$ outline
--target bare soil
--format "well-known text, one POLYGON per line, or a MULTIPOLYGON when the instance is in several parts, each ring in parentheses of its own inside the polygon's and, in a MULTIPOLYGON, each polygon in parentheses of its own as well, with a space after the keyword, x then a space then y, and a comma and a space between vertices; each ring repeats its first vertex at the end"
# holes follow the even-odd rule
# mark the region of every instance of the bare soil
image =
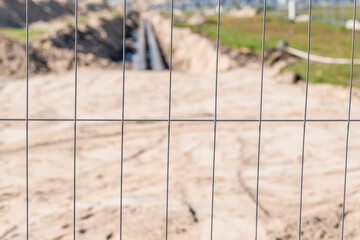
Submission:
MULTIPOLYGON (((35 239, 68 239, 72 237, 73 219, 73 122, 29 122, 29 148, 30 238, 35 239)), ((119 239, 121 122, 78 122, 77 163, 76 231, 77 239, 119 239)), ((155 123, 126 122, 124 132, 123 239, 162 239, 165 234, 165 210, 167 121, 155 123)), ((212 170, 213 125, 211 121, 206 123, 192 122, 171 124, 169 221, 169 239, 210 239, 211 176, 212 170)), ((214 239, 254 239, 258 122, 219 122, 217 140, 214 219, 214 239)), ((302 135, 303 122, 263 122, 260 165, 259 220, 258 239, 295 239, 298 233, 299 200, 302 135)), ((302 240, 338 239, 340 235, 345 152, 346 122, 308 122, 305 149, 303 225, 302 240)), ((0 127, 0 239, 25 239, 25 122, 2 121, 0 127)), ((81 67, 78 76, 78 118, 121 118, 122 73, 118 70, 107 70, 81 67)), ((254 64, 246 67, 219 73, 218 119, 257 119, 259 115, 260 65, 254 64)), ((130 119, 146 118, 167 119, 169 72, 127 71, 126 79, 125 118, 130 119)), ((74 118, 74 72, 60 74, 54 73, 30 77, 30 118, 74 118)), ((172 119, 214 119, 214 74, 196 75, 180 72, 173 72, 172 119)), ((263 119, 303 119, 305 87, 303 83, 292 84, 283 76, 277 76, 274 70, 265 68, 263 119)), ((351 122, 345 228, 345 239, 359 239, 360 210, 359 133, 358 122, 351 122)), ((309 86, 309 119, 347 119, 348 89, 324 84, 309 86)), ((0 78, 0 117, 5 118, 23 118, 25 109, 25 79, 0 78)), ((360 118, 358 91, 354 91, 352 118, 360 118)))

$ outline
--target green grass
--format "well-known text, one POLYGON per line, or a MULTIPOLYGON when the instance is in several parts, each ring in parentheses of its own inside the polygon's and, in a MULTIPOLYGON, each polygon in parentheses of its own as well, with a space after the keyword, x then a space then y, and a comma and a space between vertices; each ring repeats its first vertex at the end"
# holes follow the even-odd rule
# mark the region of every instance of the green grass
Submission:
MULTIPOLYGON (((0 35, 4 35, 6 36, 22 42, 25 42, 26 40, 26 29, 20 28, 0 28, 0 35)), ((31 43, 38 39, 38 38, 46 32, 45 30, 35 29, 30 29, 29 32, 29 42, 31 43)))
MULTIPOLYGON (((259 15, 252 18, 242 19, 222 15, 220 29, 220 41, 222 45, 238 48, 245 48, 250 49, 260 54, 262 45, 262 16, 259 15)), ((342 58, 351 58, 352 31, 340 26, 332 25, 319 22, 312 22, 311 31, 311 54, 329 57, 342 58)), ((266 22, 266 29, 265 48, 275 48, 278 40, 286 40, 289 44, 289 46, 307 52, 308 23, 295 23, 287 21, 283 17, 279 16, 269 15, 266 22)), ((345 86, 349 85, 350 73, 350 65, 340 65, 318 64, 311 63, 310 70, 310 82, 317 83, 328 83, 345 86)), ((216 39, 217 33, 217 16, 208 16, 204 24, 196 26, 189 25, 185 22, 176 21, 175 25, 181 27, 188 27, 195 31, 216 39)), ((299 73, 304 80, 305 78, 306 66, 304 62, 299 60, 299 62, 283 69, 299 73)), ((360 76, 360 67, 354 66, 354 85, 360 87, 360 79, 355 78, 360 76)), ((355 58, 360 58, 360 43, 358 39, 355 43, 355 58)), ((360 33, 356 33, 357 40, 360 33)))
MULTIPOLYGON (((239 19, 223 15, 221 17, 220 40, 221 44, 228 46, 239 48, 247 48, 255 51, 259 53, 261 51, 262 33, 262 16, 257 16, 253 18, 239 19)), ((345 58, 351 58, 351 31, 343 27, 316 22, 312 24, 311 39, 311 53, 323 56, 345 58)), ((289 44, 289 46, 303 51, 307 51, 307 23, 294 23, 286 21, 283 17, 275 16, 267 17, 266 28, 265 48, 269 48, 276 47, 278 40, 286 40, 289 44)), ((176 26, 185 27, 189 27, 193 30, 209 36, 215 40, 217 33, 217 20, 216 16, 209 16, 204 24, 195 26, 188 25, 186 22, 175 22, 176 26)), ((360 54, 360 43, 358 40, 355 49, 360 54)), ((354 55, 359 57, 359 54, 354 55)))
MULTIPOLYGON (((310 63, 309 70, 309 82, 314 83, 327 83, 344 86, 349 86, 350 82, 350 76, 351 66, 349 65, 324 64, 310 63)), ((288 66, 282 69, 282 71, 291 71, 300 74, 302 80, 306 80, 306 61, 298 61, 296 64, 288 66)), ((354 87, 360 87, 360 68, 354 65, 354 74, 353 83, 354 87)))

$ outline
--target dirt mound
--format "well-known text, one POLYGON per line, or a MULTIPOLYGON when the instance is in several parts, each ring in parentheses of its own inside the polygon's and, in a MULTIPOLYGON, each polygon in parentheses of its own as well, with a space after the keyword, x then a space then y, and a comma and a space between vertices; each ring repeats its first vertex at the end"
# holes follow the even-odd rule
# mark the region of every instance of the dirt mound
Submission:
MULTIPOLYGON (((31 74, 35 74, 51 72, 60 72, 70 70, 74 67, 74 51, 70 49, 63 49, 51 46, 43 49, 35 48, 30 45, 29 52, 29 71, 31 74)), ((0 36, 0 75, 22 77, 26 74, 26 48, 25 44, 14 40, 4 36, 0 36)), ((92 65, 103 66, 107 66, 111 65, 111 61, 106 59, 97 58, 93 54, 85 53, 78 53, 78 62, 79 66, 88 66, 92 65)))
MULTIPOLYGON (((25 73, 26 65, 26 57, 25 44, 18 42, 3 36, 0 36, 0 75, 17 75, 25 73)), ((34 48, 30 47, 29 52, 29 57, 32 61, 29 61, 29 72, 45 72, 50 71, 46 61, 40 53, 34 48)))
MULTIPOLYGON (((122 46, 123 34, 122 30, 123 20, 121 17, 108 16, 106 17, 97 17, 93 16, 88 22, 79 24, 78 39, 78 66, 112 67, 117 65, 117 62, 122 60, 123 51, 122 46)), ((30 66, 29 71, 32 73, 59 72, 73 69, 74 65, 75 29, 73 25, 66 25, 58 29, 43 36, 31 44, 29 51, 30 66)), ((0 75, 11 76, 11 75, 22 76, 25 74, 26 60, 25 44, 4 36, 0 36, 0 75)), ((128 14, 126 34, 126 53, 134 52, 133 42, 131 36, 133 29, 137 28, 139 14, 132 12, 128 14)))
MULTIPOLYGON (((109 17, 107 18, 95 18, 91 19, 85 24, 79 25, 78 42, 79 52, 90 53, 97 57, 109 59, 115 61, 122 60, 123 49, 122 46, 123 33, 122 29, 123 23, 123 19, 118 17, 114 18, 109 17)), ((75 45, 75 30, 73 26, 66 26, 47 36, 40 40, 40 44, 46 49, 55 47, 65 49, 74 49, 75 45)), ((130 33, 135 26, 129 26, 128 23, 126 32, 129 39, 131 37, 130 33)), ((128 47, 127 52, 131 52, 133 51, 131 43, 128 43, 128 47)))
MULTIPOLYGON (((31 23, 39 21, 49 21, 56 18, 65 16, 70 15, 74 15, 75 10, 74 7, 74 3, 64 0, 37 0, 33 1, 29 1, 29 22, 31 23)), ((0 27, 24 27, 26 22, 25 15, 25 0, 0 0, 0 27)), ((84 15, 88 14, 91 12, 95 12, 105 10, 109 8, 108 4, 103 0, 91 0, 93 1, 81 2, 79 5, 79 14, 84 15)))

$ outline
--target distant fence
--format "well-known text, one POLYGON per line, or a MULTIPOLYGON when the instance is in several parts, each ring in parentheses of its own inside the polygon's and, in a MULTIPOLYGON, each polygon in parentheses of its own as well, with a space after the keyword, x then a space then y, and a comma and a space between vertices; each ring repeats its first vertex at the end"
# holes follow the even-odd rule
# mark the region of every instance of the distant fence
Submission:
MULTIPOLYGON (((313 21, 322 22, 330 24, 340 25, 344 26, 349 17, 347 13, 349 9, 353 7, 353 1, 349 0, 314 0, 312 4, 312 8, 317 10, 311 14, 313 21)), ((177 0, 174 4, 174 8, 190 12, 197 12, 207 8, 217 8, 217 0, 177 0)), ((240 8, 246 6, 251 6, 260 9, 264 9, 263 1, 259 0, 222 0, 222 12, 225 12, 233 8, 240 8)), ((267 0, 267 11, 271 12, 271 14, 287 17, 288 0, 267 0)), ((296 4, 299 14, 307 14, 308 6, 308 0, 297 0, 296 4)), ((171 12, 171 3, 169 2, 159 4, 154 4, 150 5, 150 9, 165 9, 171 12)))
MULTIPOLYGON (((261 64, 261 77, 259 80, 260 88, 259 99, 260 97, 259 114, 259 119, 240 119, 226 120, 217 118, 217 105, 219 46, 220 19, 222 2, 218 0, 217 5, 218 13, 216 48, 217 52, 216 59, 216 66, 214 78, 215 92, 214 95, 214 119, 193 120, 189 119, 173 119, 171 114, 172 88, 172 66, 174 11, 174 0, 171 0, 171 34, 169 68, 169 84, 168 115, 168 119, 125 119, 125 112, 126 75, 125 64, 123 60, 122 99, 122 111, 121 118, 117 119, 81 119, 77 118, 77 78, 78 26, 78 0, 75 0, 75 50, 74 94, 75 98, 74 105, 74 119, 33 119, 29 118, 29 20, 28 16, 29 10, 29 0, 26 0, 26 67, 26 119, 9 118, 0 120, 5 121, 24 121, 26 124, 26 185, 26 225, 27 239, 29 239, 29 186, 28 182, 29 178, 29 160, 28 156, 29 150, 29 122, 36 121, 69 121, 73 122, 74 130, 74 157, 73 162, 74 166, 73 179, 74 188, 73 191, 73 239, 76 240, 76 164, 77 156, 76 152, 77 148, 77 122, 112 121, 121 122, 122 129, 121 134, 121 146, 119 150, 121 154, 120 216, 120 239, 122 239, 122 217, 123 184, 124 122, 168 122, 167 135, 167 158, 166 206, 165 239, 168 240, 168 214, 169 192, 169 165, 171 160, 169 155, 170 149, 170 135, 172 122, 213 122, 213 146, 212 169, 211 216, 211 220, 209 223, 211 231, 210 239, 212 240, 214 226, 213 222, 214 214, 214 204, 215 198, 214 193, 216 184, 215 180, 216 152, 216 144, 217 122, 258 122, 257 174, 256 187, 256 204, 255 240, 257 239, 258 225, 259 193, 259 175, 261 159, 260 151, 261 147, 261 131, 263 122, 303 122, 301 165, 301 172, 298 173, 301 177, 300 191, 299 220, 298 239, 301 240, 302 222, 302 208, 303 178, 306 131, 307 122, 332 122, 334 121, 347 123, 346 138, 346 152, 344 158, 344 183, 343 194, 341 239, 344 239, 344 221, 346 200, 347 167, 350 126, 352 121, 360 121, 351 119, 351 109, 353 78, 354 54, 355 21, 356 17, 356 0, 353 3, 353 19, 351 68, 349 94, 348 115, 346 119, 307 119, 309 66, 311 35, 311 17, 309 19, 308 26, 306 88, 304 99, 304 115, 303 119, 281 119, 271 120, 262 118, 264 71, 264 52, 266 28, 267 0, 263 1, 263 18, 261 64)), ((125 59, 125 50, 126 10, 127 2, 125 0, 123 9, 125 21, 123 21, 123 59, 125 59)), ((312 12, 313 0, 309 0, 308 5, 308 15, 312 17, 312 12)))

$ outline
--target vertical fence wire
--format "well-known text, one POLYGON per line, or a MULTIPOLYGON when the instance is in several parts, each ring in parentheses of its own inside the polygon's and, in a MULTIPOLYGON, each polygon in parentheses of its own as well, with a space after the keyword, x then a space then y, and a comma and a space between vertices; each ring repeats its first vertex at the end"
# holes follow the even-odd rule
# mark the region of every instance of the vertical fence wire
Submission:
POLYGON ((170 37, 170 48, 169 69, 169 87, 168 112, 168 116, 167 143, 167 147, 166 178, 166 211, 165 222, 166 220, 165 227, 165 240, 169 239, 168 238, 168 226, 169 204, 169 188, 170 166, 170 148, 171 126, 171 111, 172 89, 172 63, 173 41, 173 30, 174 8, 174 0, 171 0, 171 16, 170 37))
POLYGON ((306 81, 305 94, 304 115, 303 129, 302 142, 301 163, 300 184, 300 193, 299 210, 299 214, 298 239, 300 240, 301 238, 302 220, 302 216, 303 194, 303 180, 305 153, 306 128, 307 122, 307 117, 308 99, 309 77, 310 54, 310 48, 311 32, 311 28, 312 6, 312 0, 309 0, 309 7, 308 26, 308 30, 307 49, 307 53, 306 74, 306 81))
POLYGON ((122 114, 121 121, 121 147, 120 152, 121 156, 120 183, 120 214, 119 212, 120 227, 119 234, 120 240, 122 240, 122 224, 123 218, 122 214, 123 210, 123 202, 122 204, 123 198, 123 166, 124 158, 123 160, 124 132, 124 127, 125 105, 125 73, 126 63, 125 59, 126 53, 126 7, 127 3, 126 0, 124 0, 123 5, 123 44, 122 49, 123 47, 123 66, 122 64, 123 69, 122 90, 122 111, 121 116, 122 114))
POLYGON ((355 30, 356 10, 356 6, 357 0, 354 0, 353 17, 352 41, 351 56, 351 66, 350 79, 349 98, 348 113, 347 126, 346 143, 345 158, 344 179, 343 197, 342 212, 342 216, 341 223, 342 221, 341 234, 341 240, 345 239, 344 238, 344 234, 345 214, 346 194, 347 174, 348 157, 349 143, 350 125, 351 113, 352 95, 353 79, 354 57, 355 34, 355 30))
POLYGON ((77 92, 78 70, 78 55, 77 57, 78 49, 78 0, 75 0, 75 44, 74 48, 75 54, 75 73, 74 90, 75 88, 74 95, 74 157, 74 164, 73 169, 74 173, 73 180, 73 239, 75 240, 76 238, 76 168, 77 138, 77 92))
POLYGON ((258 139, 257 160, 257 164, 256 195, 256 203, 255 224, 255 240, 257 240, 258 232, 258 218, 259 212, 258 214, 259 208, 259 193, 260 167, 260 163, 261 141, 262 119, 263 96, 263 92, 264 72, 264 57, 265 39, 266 17, 266 10, 267 4, 266 0, 264 0, 263 21, 262 38, 261 69, 260 91, 260 96, 259 117, 259 122, 258 139))
POLYGON ((26 16, 25 15, 26 21, 26 144, 26 196, 26 239, 29 240, 29 163, 28 159, 29 145, 29 19, 28 15, 29 11, 29 0, 26 0, 25 12, 26 16))
POLYGON ((210 236, 210 240, 212 240, 213 239, 214 211, 215 186, 215 175, 216 153, 216 148, 217 126, 217 114, 218 92, 218 75, 219 69, 218 71, 219 57, 219 46, 220 26, 221 4, 221 0, 218 0, 217 32, 216 47, 216 64, 215 68, 216 68, 215 83, 215 87, 214 108, 214 129, 213 138, 214 136, 213 143, 213 152, 212 173, 212 177, 211 208, 211 221, 210 236))

